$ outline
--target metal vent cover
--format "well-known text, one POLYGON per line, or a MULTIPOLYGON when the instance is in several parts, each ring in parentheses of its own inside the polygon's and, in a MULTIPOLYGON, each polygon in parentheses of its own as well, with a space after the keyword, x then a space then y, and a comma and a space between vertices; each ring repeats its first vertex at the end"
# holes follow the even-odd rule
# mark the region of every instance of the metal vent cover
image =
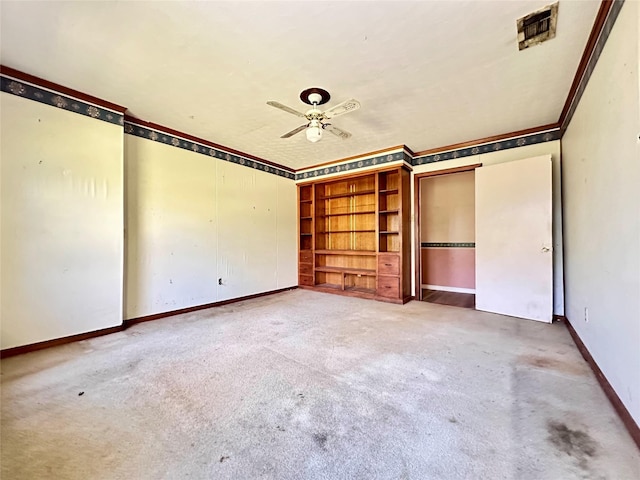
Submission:
POLYGON ((522 17, 517 20, 518 43, 519 51, 538 44, 555 37, 556 31, 558 8, 559 2, 549 5, 522 17))

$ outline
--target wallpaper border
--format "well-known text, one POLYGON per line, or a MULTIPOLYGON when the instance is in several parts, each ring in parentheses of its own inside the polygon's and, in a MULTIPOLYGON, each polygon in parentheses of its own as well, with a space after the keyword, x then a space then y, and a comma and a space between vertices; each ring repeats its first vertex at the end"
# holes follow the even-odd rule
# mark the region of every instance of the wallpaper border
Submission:
POLYGON ((595 69, 601 54, 605 46, 623 5, 626 0, 613 0, 613 1, 600 31, 595 45, 590 55, 585 69, 581 76, 575 92, 570 92, 571 99, 568 110, 566 110, 566 115, 562 116, 560 120, 562 131, 566 130, 578 106, 592 74, 595 69))
POLYGON ((124 133, 160 143, 173 147, 179 148, 221 160, 233 163, 289 179, 295 180, 296 174, 279 168, 253 159, 227 152, 221 149, 213 147, 204 143, 191 140, 156 129, 154 129, 125 120, 124 125, 124 133))
MULTIPOLYGON (((320 176, 329 175, 335 173, 346 173, 350 171, 368 167, 381 166, 390 163, 404 160, 407 155, 404 151, 399 151, 397 152, 366 158, 357 159, 350 162, 341 164, 328 166, 302 172, 295 175, 295 180, 304 180, 320 176)), ((407 161, 411 166, 411 160, 407 161)))
POLYGON ((120 126, 124 126, 124 115, 120 113, 96 104, 91 103, 51 90, 35 85, 25 81, 13 78, 4 74, 0 74, 0 90, 6 93, 27 99, 75 113, 91 118, 120 126))
POLYGON ((508 139, 453 150, 424 156, 416 157, 413 160, 413 166, 421 165, 488 153, 542 143, 553 141, 560 139, 561 135, 560 128, 549 131, 515 137, 508 139))

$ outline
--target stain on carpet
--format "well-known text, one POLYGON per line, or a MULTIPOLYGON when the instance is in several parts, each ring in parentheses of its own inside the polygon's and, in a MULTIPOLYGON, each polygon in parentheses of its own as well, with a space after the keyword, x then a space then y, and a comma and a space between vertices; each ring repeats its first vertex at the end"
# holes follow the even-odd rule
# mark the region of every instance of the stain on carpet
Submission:
POLYGON ((543 369, 554 370, 563 373, 574 375, 587 375, 589 371, 586 366, 579 363, 572 363, 548 357, 533 355, 521 355, 518 359, 518 363, 525 364, 543 369))
POLYGON ((589 434, 581 430, 574 430, 570 428, 564 423, 550 420, 547 424, 547 429, 549 433, 548 440, 560 451, 575 459, 580 467, 587 470, 589 460, 597 455, 597 444, 589 434))
POLYGON ((327 439, 327 435, 324 433, 315 433, 314 435, 313 433, 313 438, 316 443, 320 448, 324 450, 326 445, 327 439))

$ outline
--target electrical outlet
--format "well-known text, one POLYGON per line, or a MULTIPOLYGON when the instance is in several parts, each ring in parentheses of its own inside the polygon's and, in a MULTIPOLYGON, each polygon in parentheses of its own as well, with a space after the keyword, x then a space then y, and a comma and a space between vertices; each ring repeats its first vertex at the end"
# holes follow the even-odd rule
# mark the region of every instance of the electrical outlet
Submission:
POLYGON ((587 322, 589 321, 589 316, 588 307, 584 307, 584 321, 587 322))

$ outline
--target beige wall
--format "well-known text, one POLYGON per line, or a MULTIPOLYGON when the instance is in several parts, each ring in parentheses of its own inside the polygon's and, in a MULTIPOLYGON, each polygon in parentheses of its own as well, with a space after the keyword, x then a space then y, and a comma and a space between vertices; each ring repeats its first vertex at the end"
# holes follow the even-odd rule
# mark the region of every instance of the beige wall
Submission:
POLYGON ((421 190, 420 194, 421 208, 421 242, 474 242, 475 234, 475 205, 474 171, 423 178, 420 182, 421 190))
POLYGON ((125 319, 129 319, 243 296, 297 285, 296 203, 296 187, 293 181, 257 170, 134 136, 125 135, 127 226, 126 295, 125 319))
POLYGON ((639 62, 639 42, 640 4, 628 0, 623 6, 580 102, 562 140, 565 228, 566 315, 598 365, 636 422, 640 423, 640 145, 637 137, 640 133, 639 62))
POLYGON ((0 304, 3 349, 121 325, 124 318, 134 318, 297 285, 296 186, 292 180, 148 140, 124 134, 121 127, 2 92, 1 131, 1 267, 0 304))
MULTIPOLYGON (((413 175, 421 173, 434 171, 480 163, 484 165, 489 165, 534 157, 548 154, 552 154, 553 184, 553 257, 554 309, 554 314, 564 315, 563 270, 562 257, 562 220, 561 185, 560 140, 531 145, 445 161, 415 166, 413 170, 413 175)), ((412 222, 415 222, 415 205, 412 205, 412 222)), ((412 265, 412 271, 415 271, 415 252, 413 252, 412 265)), ((411 232, 415 232, 414 227, 411 232)))
POLYGON ((1 97, 0 132, 1 138, 1 207, 0 260, 1 268, 0 302, 2 349, 9 348, 119 325, 122 320, 123 217, 123 131, 121 127, 2 92, 1 97))

